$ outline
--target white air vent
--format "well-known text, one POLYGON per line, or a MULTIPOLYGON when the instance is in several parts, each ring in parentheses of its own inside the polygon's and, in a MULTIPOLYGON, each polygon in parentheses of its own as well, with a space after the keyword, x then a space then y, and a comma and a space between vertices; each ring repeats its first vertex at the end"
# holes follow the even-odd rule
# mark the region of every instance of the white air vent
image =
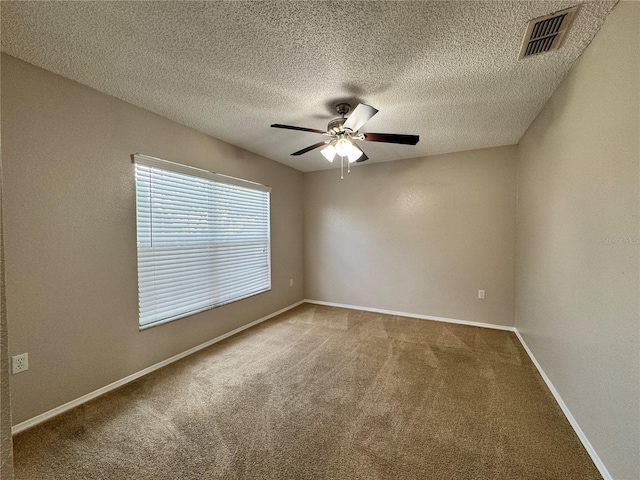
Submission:
POLYGON ((520 50, 519 59, 558 49, 561 45, 565 35, 579 6, 575 6, 570 8, 548 15, 531 20, 528 25, 520 50))

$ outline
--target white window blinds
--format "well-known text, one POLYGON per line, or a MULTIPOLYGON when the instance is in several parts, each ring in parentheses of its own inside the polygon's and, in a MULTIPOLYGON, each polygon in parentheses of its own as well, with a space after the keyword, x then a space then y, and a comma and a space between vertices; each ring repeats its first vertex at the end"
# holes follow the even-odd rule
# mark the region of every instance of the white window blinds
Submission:
POLYGON ((270 187, 142 155, 134 155, 136 192, 139 311, 140 329, 173 320, 266 291, 271 289, 270 248, 270 187))

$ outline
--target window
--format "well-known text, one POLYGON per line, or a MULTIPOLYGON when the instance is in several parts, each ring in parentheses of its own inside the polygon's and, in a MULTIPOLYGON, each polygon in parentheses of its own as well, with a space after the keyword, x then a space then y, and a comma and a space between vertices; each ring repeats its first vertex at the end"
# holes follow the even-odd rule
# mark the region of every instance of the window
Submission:
POLYGON ((270 290, 271 286, 270 251, 270 187, 142 155, 136 154, 133 158, 135 165, 139 310, 139 323, 141 329, 167 322, 270 290))

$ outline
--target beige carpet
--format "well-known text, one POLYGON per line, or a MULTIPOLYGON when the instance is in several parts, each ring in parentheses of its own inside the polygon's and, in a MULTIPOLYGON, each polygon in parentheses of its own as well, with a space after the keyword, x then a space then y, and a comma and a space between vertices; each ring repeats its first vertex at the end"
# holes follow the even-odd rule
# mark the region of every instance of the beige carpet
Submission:
POLYGON ((513 333, 305 304, 21 434, 15 438, 16 479, 401 479, 595 479, 601 477, 513 333))

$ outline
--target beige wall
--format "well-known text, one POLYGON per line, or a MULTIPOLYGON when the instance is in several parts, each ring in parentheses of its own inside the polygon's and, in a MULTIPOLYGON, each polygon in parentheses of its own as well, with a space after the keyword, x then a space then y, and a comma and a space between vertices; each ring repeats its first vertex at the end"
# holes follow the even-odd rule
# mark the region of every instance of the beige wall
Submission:
POLYGON ((615 479, 640 477, 640 353, 639 206, 640 114, 639 47, 640 3, 619 3, 600 32, 517 146, 502 147, 357 167, 343 182, 336 170, 302 174, 15 59, 2 55, 2 119, 7 288, 11 355, 29 351, 30 371, 11 377, 14 422, 18 423, 303 298, 303 206, 304 202, 304 295, 310 299, 511 326, 514 322, 615 479), (143 332, 137 330, 134 187, 129 154, 140 152, 272 185, 273 291, 143 332), (486 289, 487 300, 477 300, 477 289, 486 289))
POLYGON ((425 315, 504 325, 514 325, 514 262, 516 150, 511 146, 358 166, 342 182, 337 170, 308 173, 304 175, 305 296, 310 299, 425 315), (486 300, 478 300, 478 289, 486 289, 486 300))
POLYGON ((13 420, 16 424, 302 299, 302 173, 237 148, 139 108, 13 58, 2 55, 2 127, 5 198, 6 265, 10 355, 29 352, 29 371, 11 377, 13 420), (138 152, 255 181, 272 186, 272 291, 141 332, 138 332, 135 205, 133 169, 129 154, 138 152), (289 287, 289 278, 295 278, 295 287, 289 287))
POLYGON ((640 478, 640 322, 639 241, 640 81, 640 3, 619 3, 596 37, 519 143, 517 241, 516 326, 614 478, 619 479, 640 478))
POLYGON ((4 248, 2 204, 3 193, 2 190, 2 161, 0 155, 0 479, 7 480, 13 480, 13 463, 12 448, 11 425, 11 416, 9 388, 8 332, 7 328, 5 284, 4 269, 4 248))

